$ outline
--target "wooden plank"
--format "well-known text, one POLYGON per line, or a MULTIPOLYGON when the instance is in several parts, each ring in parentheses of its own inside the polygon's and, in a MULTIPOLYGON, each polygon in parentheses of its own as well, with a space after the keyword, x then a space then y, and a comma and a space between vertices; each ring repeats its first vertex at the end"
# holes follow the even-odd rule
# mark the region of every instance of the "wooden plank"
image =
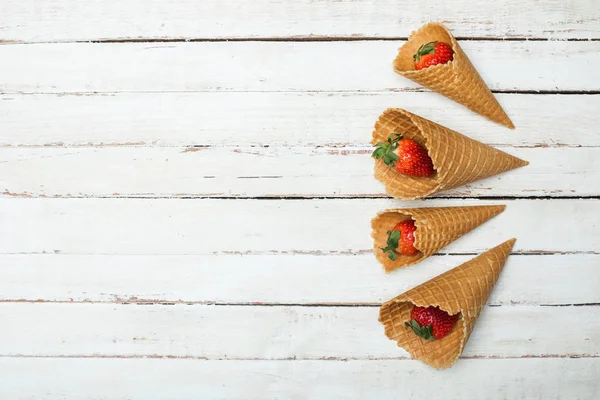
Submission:
POLYGON ((273 37, 297 38, 330 37, 392 37, 405 36, 427 21, 443 21, 458 36, 505 38, 523 37, 562 38, 600 38, 597 21, 598 13, 597 4, 592 0, 547 0, 541 8, 538 3, 515 0, 501 0, 491 3, 485 0, 457 1, 450 6, 442 0, 431 1, 424 5, 406 0, 379 0, 375 6, 368 0, 346 2, 333 0, 315 1, 308 0, 289 2, 270 0, 222 2, 217 0, 193 1, 159 1, 135 0, 124 2, 116 0, 89 1, 83 6, 75 0, 4 0, 0 6, 2 38, 9 41, 60 41, 122 39, 136 39, 258 38, 273 37))
MULTIPOLYGON (((284 148, 280 147, 256 148, 119 148, 0 148, 0 176, 4 195, 42 197, 269 197, 329 196, 333 197, 386 196, 384 186, 373 177, 372 147, 354 148, 284 148)), ((486 179, 439 194, 445 197, 504 196, 526 197, 533 196, 600 196, 600 181, 596 179, 600 166, 600 147, 588 148, 519 148, 507 150, 512 154, 530 162, 530 166, 486 179)))
POLYGON ((288 200, 233 200, 203 199, 199 200, 143 199, 39 199, 4 198, 0 200, 0 253, 127 254, 165 255, 256 254, 355 254, 371 251, 370 220, 377 212, 387 208, 466 205, 507 204, 507 210, 484 225, 486 229, 480 229, 447 246, 445 252, 481 252, 511 237, 518 237, 514 252, 597 252, 600 244, 600 203, 596 200, 504 200, 500 201, 460 200, 397 201, 384 199, 288 200))
MULTIPOLYGON (((386 275, 372 254, 350 256, 340 255, 257 255, 237 256, 233 255, 183 256, 90 256, 50 255, 0 255, 0 301, 120 302, 250 304, 379 304, 474 257, 473 255, 452 255, 429 258, 417 266, 386 275)), ((600 303, 600 295, 592 282, 600 281, 600 256, 584 254, 554 255, 516 255, 510 257, 489 301, 493 305, 552 305, 600 303)))
POLYGON ((450 394, 464 400, 497 399, 560 399, 571 398, 594 400, 600 395, 597 378, 600 373, 600 360, 593 358, 571 359, 566 358, 512 359, 493 360, 485 359, 463 359, 450 370, 438 371, 414 360, 286 361, 239 361, 144 359, 88 359, 0 358, 0 372, 4 378, 0 390, 2 398, 80 399, 84 398, 137 399, 149 400, 170 399, 195 400, 201 392, 204 398, 221 399, 243 398, 250 400, 262 400, 266 398, 305 399, 398 399, 399 393, 409 393, 416 398, 447 399, 450 394), (482 386, 473 382, 486 382, 482 386))
POLYGON ((505 127, 487 122, 481 117, 432 92, 283 93, 279 92, 250 93, 226 92, 206 92, 202 93, 126 93, 82 96, 68 95, 0 95, 0 146, 154 146, 180 146, 191 145, 214 146, 364 146, 368 144, 375 120, 387 107, 404 107, 413 112, 452 128, 484 143, 522 147, 545 146, 553 147, 576 146, 600 146, 600 136, 596 133, 598 124, 596 112, 600 107, 600 95, 560 95, 496 94, 517 127, 516 132, 508 132, 505 127))
MULTIPOLYGON (((109 356, 189 357, 207 359, 366 359, 407 358, 409 354, 387 338, 378 319, 379 307, 216 306, 179 304, 146 306, 141 305, 36 303, 0 303, 0 315, 4 321, 10 321, 10 329, 0 330, 0 356, 109 356)), ((505 306, 487 308, 483 311, 463 353, 464 357, 541 357, 545 356, 594 357, 600 356, 597 344, 600 339, 600 306, 563 307, 505 306)))
MULTIPOLYGON (((89 43, 10 45, 0 46, 0 77, 0 92, 20 93, 129 92, 166 91, 170 92, 211 91, 362 91, 416 90, 419 86, 395 73, 390 66, 402 41, 366 41, 362 42, 320 42, 314 43, 266 42, 121 43, 89 43)), ((600 41, 464 41, 463 47, 491 89, 509 91, 596 91, 600 89, 600 70, 596 67, 600 62, 600 41)))
POLYGON ((0 396, 8 398, 78 399, 87 398, 134 399, 153 400, 174 398, 196 400, 199 393, 210 394, 209 399, 223 399, 242 398, 250 400, 260 400, 268 398, 311 399, 397 399, 400 393, 409 393, 416 398, 447 399, 450 394, 464 400, 497 399, 596 399, 600 394, 597 378, 600 373, 600 360, 591 358, 573 359, 563 358, 505 359, 501 360, 475 359, 462 360, 450 370, 438 371, 414 360, 286 361, 235 361, 148 359, 84 359, 0 358, 0 372, 4 378, 0 390, 0 396), (482 386, 473 382, 486 382, 482 386))

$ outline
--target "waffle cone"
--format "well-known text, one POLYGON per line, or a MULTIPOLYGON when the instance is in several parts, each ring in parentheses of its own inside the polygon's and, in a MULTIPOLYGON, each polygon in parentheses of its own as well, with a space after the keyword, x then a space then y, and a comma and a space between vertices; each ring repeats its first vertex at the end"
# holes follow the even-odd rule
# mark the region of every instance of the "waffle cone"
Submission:
POLYGON ((372 220, 372 236, 374 240, 374 251, 378 260, 383 266, 387 273, 399 268, 415 264, 430 256, 449 244, 505 210, 505 205, 494 205, 492 206, 474 206, 404 209, 392 209, 381 212, 372 220), (398 255, 396 260, 391 260, 381 249, 386 247, 387 234, 398 222, 413 219, 416 227, 414 247, 420 251, 415 255, 398 255))
POLYGON ((379 321, 383 323, 386 336, 410 353, 413 358, 418 359, 435 368, 443 369, 452 366, 458 359, 488 298, 514 244, 516 239, 511 239, 471 260, 408 291, 382 305, 380 310, 379 321), (452 315, 460 313, 456 325, 449 335, 439 340, 425 340, 418 336, 409 328, 405 327, 404 323, 410 321, 411 310, 414 305, 422 307, 436 306, 452 315))
POLYGON ((393 65, 396 72, 408 78, 465 106, 473 111, 509 128, 514 130, 514 125, 474 67, 453 36, 444 25, 437 23, 429 23, 412 33, 407 42, 400 48, 393 65), (413 56, 422 45, 434 41, 440 41, 451 45, 454 52, 453 60, 445 64, 440 64, 420 70, 415 69, 413 56))
POLYGON ((413 177, 401 174, 385 164, 381 159, 375 159, 375 177, 385 184, 387 195, 406 200, 420 198, 479 180, 519 167, 525 166, 529 163, 477 141, 471 139, 450 129, 401 109, 388 109, 379 117, 372 135, 372 145, 386 141, 391 133, 401 133, 404 137, 412 139, 426 148, 433 162, 436 173, 430 178, 413 177))

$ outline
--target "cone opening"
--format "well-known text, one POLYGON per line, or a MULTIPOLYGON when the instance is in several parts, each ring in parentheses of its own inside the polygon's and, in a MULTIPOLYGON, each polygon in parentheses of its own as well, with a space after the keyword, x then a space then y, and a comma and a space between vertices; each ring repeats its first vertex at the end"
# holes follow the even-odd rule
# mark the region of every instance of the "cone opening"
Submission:
POLYGON ((451 46, 455 55, 457 52, 455 40, 444 26, 438 23, 428 23, 412 34, 404 45, 400 47, 398 54, 394 62, 395 70, 400 73, 410 73, 417 74, 421 72, 439 69, 448 68, 454 63, 450 60, 448 63, 435 65, 419 71, 416 70, 413 57, 418 50, 420 46, 427 43, 436 41, 443 42, 451 46))
POLYGON ((387 232, 400 222, 410 220, 414 220, 417 227, 415 233, 415 237, 419 229, 415 220, 410 213, 402 211, 392 211, 380 214, 372 220, 372 226, 373 229, 372 236, 374 240, 374 251, 378 260, 383 266, 387 273, 399 268, 415 264, 421 261, 425 256, 417 246, 417 240, 415 240, 415 247, 419 252, 414 255, 409 255, 397 254, 396 259, 392 260, 387 256, 389 255, 381 250, 386 247, 387 237, 387 232))
POLYGON ((430 150, 427 136, 424 133, 420 124, 415 121, 411 114, 401 109, 387 109, 379 118, 375 125, 375 129, 373 135, 372 144, 375 145, 380 142, 385 142, 392 133, 400 133, 405 137, 413 140, 426 149, 428 154, 432 160, 435 172, 431 177, 413 177, 399 173, 394 168, 384 164, 382 160, 375 159, 375 172, 376 178, 383 182, 386 186, 388 193, 395 197, 399 197, 409 199, 427 196, 435 191, 438 187, 441 181, 440 170, 441 164, 434 153, 430 150), (400 196, 397 192, 401 192, 400 196))
POLYGON ((410 322, 412 309, 416 306, 425 307, 432 306, 436 306, 452 315, 451 311, 444 309, 439 303, 425 304, 420 304, 410 301, 391 301, 381 306, 379 320, 384 326, 386 336, 409 353, 413 359, 417 359, 435 368, 447 368, 454 364, 462 352, 467 334, 466 329, 466 324, 462 312, 458 312, 459 317, 450 333, 446 336, 437 340, 426 340, 416 335, 411 328, 405 326, 405 322, 410 322))

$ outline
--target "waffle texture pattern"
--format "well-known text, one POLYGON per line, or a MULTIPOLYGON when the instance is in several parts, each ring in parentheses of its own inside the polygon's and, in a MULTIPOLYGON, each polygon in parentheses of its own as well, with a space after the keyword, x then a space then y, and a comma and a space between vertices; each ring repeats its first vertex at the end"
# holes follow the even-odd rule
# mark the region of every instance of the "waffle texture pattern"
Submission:
POLYGON ((412 33, 407 42, 401 47, 393 64, 395 71, 403 76, 447 97, 481 115, 493 121, 514 129, 514 125, 483 80, 455 39, 448 29, 443 24, 431 22, 425 25, 418 30, 412 33), (420 46, 433 41, 440 41, 451 45, 454 52, 453 60, 445 64, 440 64, 420 70, 415 69, 413 56, 420 46))
POLYGON ((504 211, 505 205, 492 205, 490 206, 475 206, 403 209, 389 209, 379 213, 372 221, 372 236, 374 240, 374 252, 378 260, 383 266, 386 272, 390 272, 398 268, 415 264, 423 260, 490 219, 504 211), (414 247, 420 252, 415 255, 398 255, 396 260, 391 260, 381 249, 386 247, 387 233, 400 221, 413 219, 416 227, 414 247))
POLYGON ((391 133, 400 133, 406 138, 410 138, 426 148, 436 171, 432 177, 426 178, 403 175, 384 163, 381 159, 375 159, 375 177, 385 184, 387 195, 406 200, 421 198, 501 173, 509 170, 527 165, 528 162, 469 138, 450 129, 401 109, 388 109, 377 120, 372 136, 372 145, 386 141, 391 133))
POLYGON ((516 239, 511 239, 465 263, 414 288, 383 304, 380 310, 379 319, 384 326, 386 336, 410 353, 413 358, 418 359, 435 368, 443 369, 452 366, 459 358, 481 312, 502 270, 516 239), (410 320, 411 311, 414 305, 423 307, 436 306, 452 315, 460 314, 455 327, 449 335, 439 340, 425 340, 415 334, 411 329, 403 325, 410 320))

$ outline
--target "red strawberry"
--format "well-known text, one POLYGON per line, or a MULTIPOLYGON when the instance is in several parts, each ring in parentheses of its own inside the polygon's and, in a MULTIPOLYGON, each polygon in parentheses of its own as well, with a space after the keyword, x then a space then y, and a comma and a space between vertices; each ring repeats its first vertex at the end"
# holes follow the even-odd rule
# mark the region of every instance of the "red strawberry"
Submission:
POLYGON ((414 306, 411 312, 411 322, 405 322, 405 326, 411 328, 415 334, 427 340, 438 340, 448 335, 452 330, 458 318, 459 314, 451 315, 437 307, 432 306, 426 307, 422 307, 414 306))
POLYGON ((412 139, 405 138, 400 134, 396 133, 392 133, 386 142, 381 142, 376 144, 376 148, 372 154, 372 156, 378 159, 383 159, 384 163, 389 166, 393 166, 399 173, 410 176, 421 177, 431 177, 435 172, 432 161, 428 154, 426 149, 412 139))
POLYGON ((392 231, 388 231, 387 247, 381 249, 384 253, 388 253, 388 257, 392 260, 396 260, 398 254, 405 255, 414 255, 418 253, 418 251, 414 246, 415 237, 414 233, 416 229, 414 221, 410 220, 399 222, 392 231))
POLYGON ((451 46, 442 42, 436 41, 434 42, 430 42, 419 47, 416 53, 413 57, 415 62, 415 67, 417 71, 432 66, 439 64, 444 64, 453 60, 453 55, 454 53, 451 46))

